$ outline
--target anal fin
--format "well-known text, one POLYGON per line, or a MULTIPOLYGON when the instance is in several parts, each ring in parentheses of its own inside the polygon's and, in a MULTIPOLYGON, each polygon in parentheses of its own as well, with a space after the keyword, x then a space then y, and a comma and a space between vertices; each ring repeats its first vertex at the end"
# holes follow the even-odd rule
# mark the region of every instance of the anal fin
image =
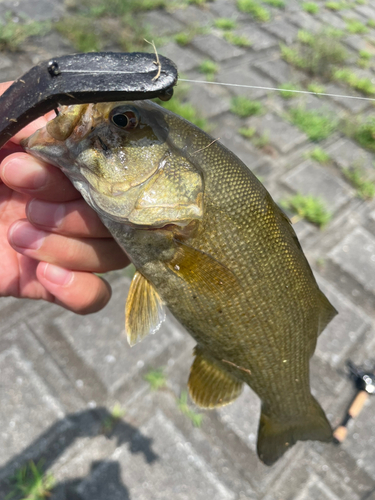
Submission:
POLYGON ((132 280, 125 308, 125 329, 129 345, 132 346, 141 341, 150 333, 155 333, 159 328, 165 317, 162 300, 155 289, 152 284, 137 271, 132 280))
POLYGON ((213 408, 223 406, 232 402, 241 394, 243 383, 222 368, 214 359, 202 352, 202 350, 197 346, 194 351, 195 359, 191 368, 188 384, 189 392, 192 399, 195 404, 203 408, 213 408))

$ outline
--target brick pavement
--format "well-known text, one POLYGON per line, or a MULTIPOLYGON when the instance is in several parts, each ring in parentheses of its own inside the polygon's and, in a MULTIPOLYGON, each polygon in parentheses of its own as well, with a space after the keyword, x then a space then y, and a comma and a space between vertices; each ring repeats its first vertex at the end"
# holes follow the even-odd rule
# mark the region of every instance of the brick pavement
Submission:
MULTIPOLYGON (((375 500, 375 398, 369 400, 360 416, 350 427, 348 438, 341 447, 313 442, 299 443, 272 467, 266 467, 256 458, 255 447, 259 414, 259 399, 248 387, 235 403, 218 411, 205 412, 202 426, 197 429, 179 409, 175 399, 185 390, 194 342, 170 315, 160 331, 130 350, 123 336, 123 306, 130 279, 121 271, 109 275, 114 291, 113 299, 103 311, 83 318, 49 304, 8 299, 0 299, 0 499, 9 492, 9 477, 27 460, 43 460, 58 482, 51 499, 108 500, 192 499, 311 500, 375 500), (164 366, 168 387, 152 392, 143 376, 152 368, 164 366), (127 411, 124 418, 106 433, 102 430, 116 401, 127 411)), ((346 358, 362 364, 374 358, 375 248, 375 202, 359 200, 353 188, 341 173, 358 161, 371 178, 374 172, 374 155, 338 131, 320 143, 333 159, 329 167, 318 164, 304 155, 313 147, 305 134, 286 120, 286 112, 293 104, 304 102, 308 109, 324 108, 343 118, 362 113, 372 115, 369 102, 320 97, 294 97, 287 101, 269 91, 202 85, 189 88, 188 99, 208 118, 213 136, 219 137, 260 177, 277 201, 292 193, 320 194, 334 217, 323 231, 303 219, 294 225, 320 284, 340 314, 321 335, 311 366, 312 388, 334 426, 339 423, 354 392, 345 372, 346 358), (239 94, 262 101, 267 109, 265 114, 243 120, 229 112, 231 96, 239 94), (244 124, 269 137, 268 148, 259 149, 236 132, 244 124)), ((216 0, 201 8, 194 5, 166 13, 160 9, 143 15, 154 33, 165 35, 165 44, 159 51, 175 60, 186 78, 203 78, 196 70, 203 60, 211 58, 221 66, 215 80, 230 83, 273 86, 289 82, 306 82, 306 75, 281 59, 279 43, 292 44, 301 28, 316 31, 327 25, 345 29, 348 11, 329 11, 319 0, 320 11, 314 16, 303 11, 299 2, 290 0, 282 10, 264 5, 272 13, 269 23, 258 23, 249 15, 239 12, 231 0, 216 0), (235 47, 224 39, 219 29, 196 35, 188 46, 180 47, 170 35, 189 28, 213 22, 217 17, 236 17, 236 34, 246 36, 254 43, 248 48, 235 47)), ((44 39, 35 37, 18 53, 0 53, 1 81, 15 78, 37 62, 53 55, 72 52, 69 42, 53 31, 44 39)), ((17 9, 35 20, 58 18, 64 14, 64 3, 60 1, 20 0, 17 9)), ((364 21, 375 18, 375 7, 371 1, 351 5, 351 17, 364 21)), ((365 35, 351 35, 344 39, 352 53, 375 39, 374 28, 365 35)), ((16 6, 12 0, 0 1, 0 19, 16 6)), ((326 86, 327 92, 350 93, 349 89, 333 83, 326 86)), ((372 65, 365 72, 375 79, 372 65)))

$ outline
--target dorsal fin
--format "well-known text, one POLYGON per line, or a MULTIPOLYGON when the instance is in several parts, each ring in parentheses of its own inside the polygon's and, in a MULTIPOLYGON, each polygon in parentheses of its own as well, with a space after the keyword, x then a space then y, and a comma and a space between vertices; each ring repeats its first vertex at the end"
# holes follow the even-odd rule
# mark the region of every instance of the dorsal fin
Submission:
POLYGON ((150 333, 155 333, 159 328, 165 318, 165 314, 162 301, 152 284, 137 271, 132 280, 125 308, 125 329, 129 345, 132 346, 141 341, 150 333))
POLYGON ((192 399, 195 404, 203 408, 213 408, 223 406, 232 402, 241 394, 243 383, 221 367, 218 362, 208 355, 203 352, 198 346, 194 349, 195 359, 191 368, 188 384, 189 392, 192 399))

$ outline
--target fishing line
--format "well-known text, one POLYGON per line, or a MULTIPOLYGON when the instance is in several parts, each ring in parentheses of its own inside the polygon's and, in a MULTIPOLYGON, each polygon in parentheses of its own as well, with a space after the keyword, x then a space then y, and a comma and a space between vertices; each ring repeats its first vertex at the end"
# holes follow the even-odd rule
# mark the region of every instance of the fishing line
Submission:
POLYGON ((341 98, 362 100, 371 101, 375 101, 375 98, 372 98, 360 96, 351 96, 338 94, 334 94, 321 92, 316 92, 299 90, 278 88, 274 87, 269 87, 249 85, 238 84, 218 82, 207 81, 199 80, 194 80, 179 78, 179 81, 184 82, 200 84, 206 84, 226 86, 235 87, 266 90, 275 91, 296 93, 313 95, 320 96, 325 96, 341 98))

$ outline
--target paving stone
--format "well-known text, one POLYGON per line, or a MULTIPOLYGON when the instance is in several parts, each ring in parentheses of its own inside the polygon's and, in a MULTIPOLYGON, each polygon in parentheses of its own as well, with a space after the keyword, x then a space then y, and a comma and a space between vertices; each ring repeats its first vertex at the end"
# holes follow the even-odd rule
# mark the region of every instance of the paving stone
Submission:
POLYGON ((364 50, 368 50, 372 53, 374 49, 373 47, 363 36, 363 35, 354 34, 348 36, 343 39, 343 43, 350 47, 352 49, 356 51, 364 50))
POLYGON ((327 26, 342 30, 346 30, 346 23, 338 16, 327 10, 320 9, 316 16, 320 21, 322 21, 324 26, 327 26))
POLYGON ((184 8, 178 8, 172 11, 173 18, 177 19, 180 23, 185 24, 196 27, 199 26, 210 26, 214 22, 215 17, 212 13, 205 9, 199 8, 193 5, 189 5, 184 8))
POLYGON ((306 141, 307 141, 307 136, 297 128, 282 119, 278 116, 272 113, 268 113, 263 116, 256 116, 249 119, 248 122, 249 126, 254 126, 259 134, 266 135, 269 139, 270 143, 276 147, 280 152, 285 154, 288 153, 298 145, 306 141))
POLYGON ((95 467, 89 479, 82 482, 77 489, 82 500, 94 498, 98 500, 135 498, 139 500, 174 498, 181 500, 216 498, 222 500, 234 500, 235 494, 227 489, 210 467, 196 452, 192 446, 159 409, 153 418, 145 425, 141 427, 140 431, 152 440, 153 459, 147 461, 143 455, 132 455, 125 446, 118 448, 110 458, 95 467))
POLYGON ((345 182, 330 173, 325 169, 316 164, 312 161, 306 160, 283 177, 283 183, 290 187, 294 192, 298 192, 307 195, 312 195, 321 198, 325 204, 329 212, 334 213, 341 207, 350 200, 353 195, 353 191, 348 186, 345 182))
POLYGON ((226 88, 234 95, 243 95, 252 100, 259 99, 267 95, 267 90, 260 88, 252 89, 245 86, 268 87, 273 85, 273 81, 265 77, 245 63, 241 63, 234 67, 224 68, 220 69, 217 75, 217 81, 237 85, 244 85, 244 87, 230 86, 226 88))
POLYGON ((186 72, 196 67, 203 61, 203 57, 198 54, 192 50, 188 48, 183 48, 174 42, 170 42, 165 45, 161 47, 159 51, 161 55, 163 55, 169 58, 177 64, 179 72, 186 72))
POLYGON ((32 2, 29 0, 2 0, 0 3, 0 17, 4 19, 7 12, 11 12, 22 18, 31 19, 35 21, 56 20, 60 18, 64 13, 64 9, 60 0, 38 0, 38 2, 32 2))
POLYGON ((334 142, 332 145, 325 149, 330 156, 337 164, 342 169, 347 169, 351 167, 356 166, 367 171, 368 173, 372 173, 374 169, 374 163, 375 159, 374 155, 360 147, 352 140, 345 138, 334 142))
POLYGON ((201 35, 197 36, 192 40, 191 45, 195 48, 208 56, 216 62, 219 62, 241 56, 241 55, 246 54, 244 50, 229 43, 222 39, 210 34, 206 35, 201 35))
POLYGON ((296 40, 298 32, 298 28, 284 20, 276 21, 264 25, 264 29, 277 37, 288 45, 292 44, 296 40))
POLYGON ((160 330, 132 348, 128 346, 124 330, 124 299, 127 295, 130 282, 125 278, 116 282, 113 288, 113 297, 108 306, 98 313, 83 318, 72 313, 67 312, 53 322, 70 345, 79 358, 93 370, 109 392, 114 393, 121 385, 130 380, 142 367, 176 341, 181 341, 183 337, 182 331, 174 327, 172 323, 167 321, 162 324, 160 330))
POLYGON ((308 31, 315 32, 322 30, 322 23, 318 21, 312 16, 306 13, 299 10, 288 15, 288 20, 292 23, 296 25, 300 28, 308 31))
POLYGON ((373 294, 375 293, 375 239, 373 235, 361 227, 357 227, 338 244, 332 250, 328 255, 330 259, 344 271, 346 272, 361 284, 365 290, 373 294))
POLYGON ((240 36, 244 36, 251 41, 251 49, 255 51, 266 50, 279 45, 279 41, 274 36, 270 35, 265 31, 252 25, 248 25, 241 26, 235 29, 233 33, 240 36))
POLYGON ((249 16, 246 14, 239 11, 236 7, 235 2, 228 2, 228 0, 216 0, 213 2, 208 2, 208 8, 217 16, 223 18, 233 18, 239 20, 249 20, 249 16))
POLYGON ((14 346, 0 354, 0 398, 2 402, 0 410, 1 431, 0 436, 0 466, 4 466, 15 454, 19 453, 51 425, 64 416, 64 411, 60 404, 50 393, 45 384, 38 376, 18 348, 14 346))
POLYGON ((184 25, 164 11, 158 10, 154 10, 146 13, 142 15, 142 25, 152 27, 152 31, 160 37, 171 35, 177 33, 181 31, 185 28, 184 25))
POLYGON ((334 94, 337 96, 330 96, 329 99, 337 103, 352 113, 356 114, 361 112, 368 108, 370 104, 369 101, 358 99, 351 99, 346 96, 352 96, 360 97, 361 95, 351 89, 345 88, 335 84, 331 84, 326 85, 324 92, 330 94, 334 94), (344 96, 346 97, 336 97, 338 96, 344 96))
POLYGON ((375 8, 370 4, 366 4, 368 5, 357 5, 354 7, 357 12, 364 16, 367 20, 371 20, 371 19, 375 20, 375 8))
POLYGON ((3 70, 12 66, 13 64, 12 60, 4 54, 0 54, 0 70, 3 70))
POLYGON ((206 118, 210 118, 219 115, 228 111, 230 107, 230 95, 226 87, 224 87, 217 85, 192 84, 188 97, 190 102, 195 108, 199 110, 200 115, 206 118))
POLYGON ((339 314, 330 323, 319 337, 315 354, 334 367, 344 363, 348 356, 349 352, 355 344, 361 338, 364 333, 371 325, 371 319, 356 307, 341 294, 338 290, 320 277, 318 281, 320 287, 332 304, 337 310, 339 314))
POLYGON ((299 81, 302 77, 302 73, 295 69, 284 61, 280 59, 272 60, 258 62, 254 64, 254 67, 259 70, 267 76, 272 80, 277 82, 278 84, 282 84, 286 82, 299 81))

